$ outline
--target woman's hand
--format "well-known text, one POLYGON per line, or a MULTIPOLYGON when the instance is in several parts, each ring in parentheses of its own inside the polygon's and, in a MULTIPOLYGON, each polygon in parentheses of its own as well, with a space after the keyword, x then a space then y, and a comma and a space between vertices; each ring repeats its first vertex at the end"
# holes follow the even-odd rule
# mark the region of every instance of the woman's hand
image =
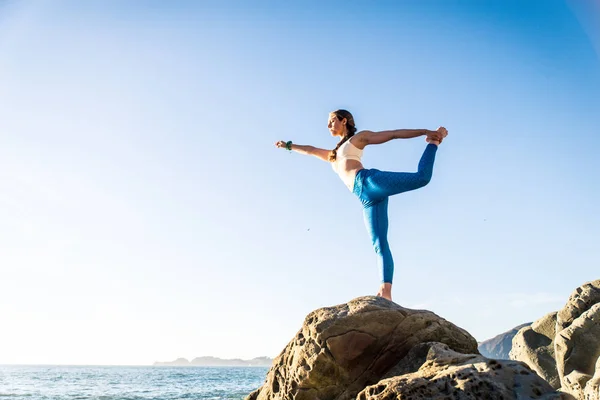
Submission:
POLYGON ((306 155, 312 155, 323 160, 324 161, 329 162, 329 155, 330 151, 312 146, 308 145, 302 145, 294 144, 290 141, 286 142, 287 141, 279 141, 274 144, 278 148, 282 148, 292 150, 298 153, 306 155), (289 147, 287 146, 289 142, 289 147))
POLYGON ((434 142, 434 144, 437 144, 441 143, 448 133, 447 129, 444 127, 440 127, 435 131, 429 131, 426 135, 426 141, 429 143, 434 142))
POLYGON ((437 142, 441 141, 443 137, 442 136, 439 132, 435 131, 429 131, 426 135, 426 141, 428 142, 435 141, 437 142))

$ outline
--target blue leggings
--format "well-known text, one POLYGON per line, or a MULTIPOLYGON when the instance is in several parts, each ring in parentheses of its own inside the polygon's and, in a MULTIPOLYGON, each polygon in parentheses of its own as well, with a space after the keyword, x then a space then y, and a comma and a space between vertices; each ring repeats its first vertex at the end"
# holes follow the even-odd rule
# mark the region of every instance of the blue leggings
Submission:
POLYGON ((385 283, 392 283, 394 268, 394 263, 387 239, 388 223, 388 197, 400 193, 417 189, 427 185, 431 179, 437 146, 433 144, 428 144, 418 164, 418 172, 414 173, 380 171, 376 169, 363 169, 358 171, 355 178, 353 191, 359 198, 363 204, 363 208, 365 224, 370 235, 377 257, 381 280, 385 283))

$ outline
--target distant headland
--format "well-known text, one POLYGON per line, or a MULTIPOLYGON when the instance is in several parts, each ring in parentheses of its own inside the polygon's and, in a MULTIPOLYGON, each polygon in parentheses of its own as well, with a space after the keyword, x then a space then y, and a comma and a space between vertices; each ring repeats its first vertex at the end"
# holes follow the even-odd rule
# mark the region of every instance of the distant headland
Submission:
POLYGON ((200 357, 195 358, 190 361, 185 358, 179 358, 173 361, 163 362, 154 362, 153 366, 225 366, 229 367, 246 366, 271 366, 273 359, 266 357, 258 357, 250 360, 234 359, 224 359, 208 356, 200 357))

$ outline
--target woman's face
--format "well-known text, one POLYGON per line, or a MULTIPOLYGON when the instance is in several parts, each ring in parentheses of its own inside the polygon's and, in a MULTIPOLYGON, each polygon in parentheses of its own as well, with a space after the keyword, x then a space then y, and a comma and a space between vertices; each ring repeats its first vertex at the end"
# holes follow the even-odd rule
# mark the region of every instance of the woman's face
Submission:
POLYGON ((343 136, 346 130, 346 120, 345 118, 340 121, 335 114, 330 114, 329 116, 328 127, 329 131, 330 131, 332 136, 343 136))

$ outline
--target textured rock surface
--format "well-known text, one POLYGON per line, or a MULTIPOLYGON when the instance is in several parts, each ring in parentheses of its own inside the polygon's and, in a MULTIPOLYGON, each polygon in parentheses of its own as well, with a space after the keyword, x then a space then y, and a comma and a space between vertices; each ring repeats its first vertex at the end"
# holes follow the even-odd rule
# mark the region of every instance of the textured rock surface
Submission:
POLYGON ((595 373, 593 377, 586 385, 584 392, 584 398, 587 400, 600 400, 600 357, 597 361, 595 368, 595 373))
POLYGON ((531 323, 527 323, 518 326, 509 331, 505 332, 485 341, 480 343, 478 347, 479 352, 486 358, 490 358, 504 360, 510 359, 509 354, 512 347, 512 342, 514 337, 520 329, 531 325, 531 323))
POLYGON ((560 377, 563 390, 583 399, 585 386, 595 373, 595 367, 597 362, 600 357, 600 301, 584 312, 574 320, 569 326, 558 333, 555 339, 555 356, 557 368, 560 377))
POLYGON ((418 344, 428 342, 441 342, 460 353, 477 353, 477 342, 469 333, 429 311, 407 309, 379 297, 368 296, 355 299, 346 304, 316 310, 307 316, 301 329, 294 338, 274 361, 263 386, 248 396, 248 400, 287 399, 312 399, 317 400, 334 399, 341 400, 352 399, 368 385, 376 383, 418 344))
POLYGON ((529 327, 522 328, 514 337, 512 347, 510 354, 510 359, 522 361, 526 363, 539 375, 547 381, 556 389, 561 387, 560 379, 556 367, 556 362, 554 356, 554 339, 556 335, 555 329, 557 312, 553 312, 536 321, 529 327))
POLYGON ((518 399, 569 399, 571 396, 558 394, 548 383, 538 376, 524 363, 505 360, 501 361, 488 359, 478 354, 464 354, 458 353, 439 343, 427 343, 415 346, 407 356, 390 372, 397 375, 384 380, 366 388, 357 396, 357 400, 426 399, 440 400, 461 399, 501 399, 505 400, 518 399))
POLYGON ((567 327, 577 318, 593 305, 600 302, 600 279, 585 284, 576 289, 571 295, 566 304, 558 313, 557 318, 557 324, 556 331, 559 332, 567 327))
POLYGON ((600 374, 598 370, 600 355, 600 279, 587 283, 576 289, 569 298, 565 306, 555 314, 555 318, 550 314, 537 321, 529 328, 524 328, 518 332, 513 341, 513 348, 510 354, 511 358, 525 362, 541 376, 548 380, 555 388, 560 386, 561 391, 572 394, 575 398, 583 400, 599 400, 598 387, 600 383, 600 374))

